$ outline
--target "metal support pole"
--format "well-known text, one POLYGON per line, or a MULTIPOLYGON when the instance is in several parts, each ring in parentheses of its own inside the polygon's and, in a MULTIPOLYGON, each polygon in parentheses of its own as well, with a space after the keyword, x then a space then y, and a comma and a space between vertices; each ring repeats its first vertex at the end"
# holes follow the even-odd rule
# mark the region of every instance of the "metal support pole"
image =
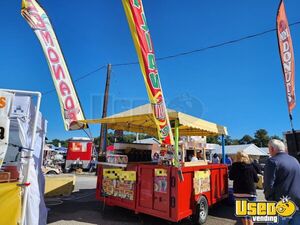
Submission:
POLYGON ((293 117, 291 113, 289 113, 289 117, 291 126, 294 139, 295 143, 295 144, 297 155, 299 154, 299 148, 298 144, 297 135, 294 128, 293 121, 293 117))
MULTIPOLYGON (((105 92, 104 96, 103 105, 102 118, 104 118, 108 115, 107 114, 108 101, 110 84, 111 68, 111 64, 108 64, 107 67, 107 74, 106 81, 105 92)), ((101 124, 100 136, 99 145, 99 155, 103 155, 103 151, 104 153, 106 150, 106 145, 107 129, 107 125, 105 124, 101 124)))
POLYGON ((178 158, 179 154, 179 122, 177 118, 175 121, 175 153, 177 156, 178 158))
POLYGON ((225 164, 225 137, 223 133, 222 136, 222 163, 225 164))

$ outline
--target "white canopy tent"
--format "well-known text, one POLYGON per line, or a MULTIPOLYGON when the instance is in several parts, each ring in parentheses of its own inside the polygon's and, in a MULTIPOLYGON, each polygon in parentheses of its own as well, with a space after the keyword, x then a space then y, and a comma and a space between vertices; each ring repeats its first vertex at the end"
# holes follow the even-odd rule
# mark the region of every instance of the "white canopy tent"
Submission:
MULTIPOLYGON (((231 145, 225 146, 225 150, 226 154, 230 155, 234 155, 237 154, 238 151, 241 151, 249 155, 250 156, 268 156, 268 154, 267 153, 263 151, 254 144, 248 144, 246 145, 231 145)), ((212 151, 212 153, 222 154, 222 150, 221 146, 212 151)))

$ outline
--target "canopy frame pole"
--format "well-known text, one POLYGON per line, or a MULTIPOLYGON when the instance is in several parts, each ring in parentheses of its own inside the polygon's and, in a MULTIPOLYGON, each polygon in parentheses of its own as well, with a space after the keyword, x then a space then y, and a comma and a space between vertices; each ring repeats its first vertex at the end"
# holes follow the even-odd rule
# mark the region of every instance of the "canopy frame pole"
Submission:
POLYGON ((221 137, 222 147, 222 163, 225 164, 225 136, 223 133, 221 137))
MULTIPOLYGON (((112 66, 113 65, 109 64, 107 66, 107 73, 105 89, 104 97, 103 102, 102 114, 102 118, 105 118, 107 115, 107 110, 109 98, 110 81, 111 77, 112 66)), ((99 141, 98 157, 101 156, 103 156, 103 153, 106 153, 106 148, 107 142, 106 144, 107 134, 107 124, 101 124, 100 134, 99 141)))
POLYGON ((177 158, 179 158, 179 121, 177 118, 175 121, 175 153, 177 158))

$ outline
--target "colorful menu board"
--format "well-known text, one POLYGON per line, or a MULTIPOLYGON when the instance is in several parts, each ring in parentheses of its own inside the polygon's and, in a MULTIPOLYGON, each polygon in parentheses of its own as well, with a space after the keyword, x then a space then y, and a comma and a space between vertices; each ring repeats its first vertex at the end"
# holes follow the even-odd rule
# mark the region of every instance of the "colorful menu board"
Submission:
POLYGON ((154 191, 157 192, 162 193, 166 193, 167 191, 168 182, 167 181, 167 170, 165 169, 155 169, 154 186, 154 191))
POLYGON ((136 181, 136 172, 134 171, 124 171, 121 169, 116 168, 112 169, 103 169, 102 191, 102 195, 105 196, 111 196, 118 197, 124 199, 130 200, 134 200, 134 193, 136 181))
POLYGON ((195 171, 194 174, 194 179, 193 179, 195 195, 206 192, 210 191, 210 170, 206 170, 204 171, 195 171))

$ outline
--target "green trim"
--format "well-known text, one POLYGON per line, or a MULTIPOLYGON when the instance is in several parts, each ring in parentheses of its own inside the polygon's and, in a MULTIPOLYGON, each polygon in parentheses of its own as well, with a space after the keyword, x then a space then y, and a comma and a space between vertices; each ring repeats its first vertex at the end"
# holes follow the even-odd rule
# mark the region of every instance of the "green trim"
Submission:
POLYGON ((135 7, 140 8, 140 5, 139 0, 134 0, 133 4, 134 4, 135 7))
POLYGON ((177 158, 179 158, 179 121, 177 118, 175 121, 175 153, 177 158))

